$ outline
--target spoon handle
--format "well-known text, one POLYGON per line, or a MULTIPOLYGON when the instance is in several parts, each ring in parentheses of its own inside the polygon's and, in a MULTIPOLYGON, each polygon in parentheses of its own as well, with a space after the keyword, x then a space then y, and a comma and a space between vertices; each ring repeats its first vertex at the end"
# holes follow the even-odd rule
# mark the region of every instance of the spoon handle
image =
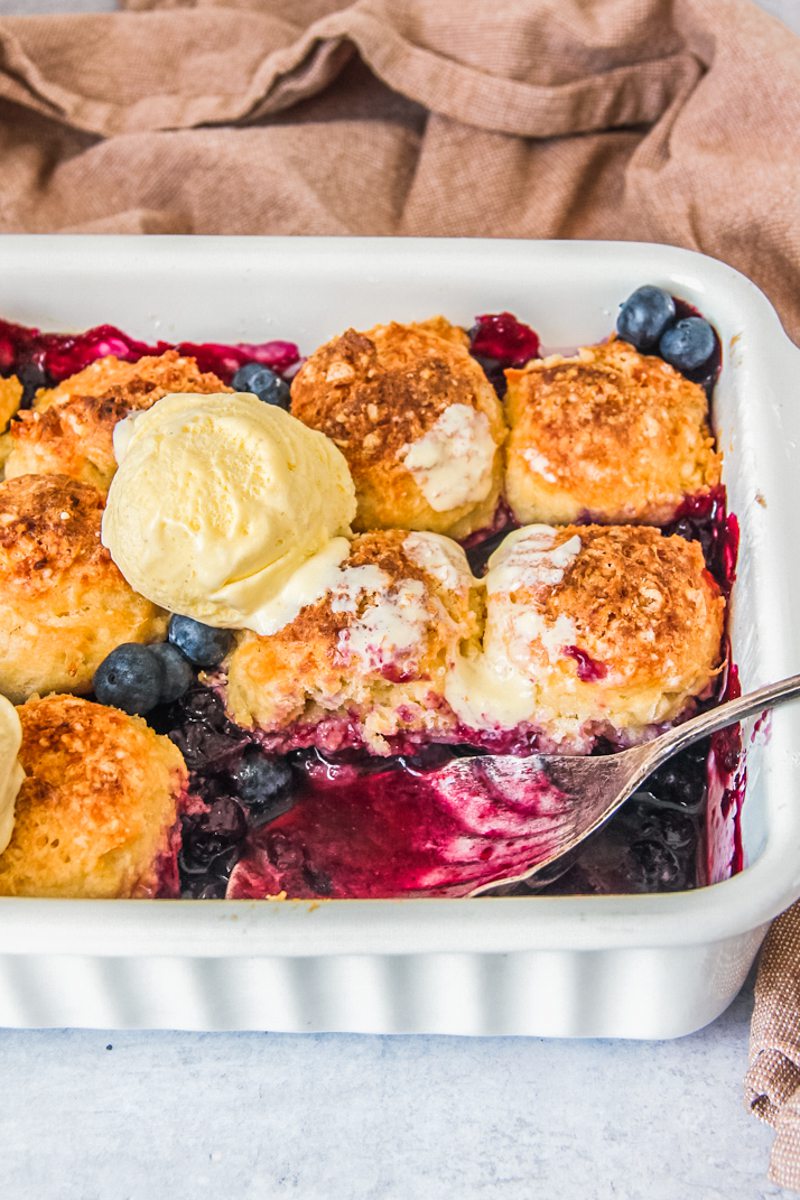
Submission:
POLYGON ((768 685, 726 702, 691 719, 669 731, 649 744, 656 766, 675 753, 707 735, 747 717, 758 713, 800 696, 800 673, 768 685))

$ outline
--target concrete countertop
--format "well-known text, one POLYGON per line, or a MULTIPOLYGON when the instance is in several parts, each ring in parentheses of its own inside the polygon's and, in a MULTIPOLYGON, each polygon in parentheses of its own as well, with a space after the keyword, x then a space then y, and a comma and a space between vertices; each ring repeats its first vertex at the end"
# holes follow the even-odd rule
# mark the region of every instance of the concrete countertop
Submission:
POLYGON ((5 1094, 0 1109, 0 1193, 4 1200, 184 1200, 216 1195, 244 1200, 436 1200, 446 1197, 522 1200, 538 1195, 561 1200, 754 1200, 795 1195, 770 1185, 765 1178, 772 1132, 743 1110, 742 1089, 752 997, 748 986, 728 1012, 704 1032, 676 1041, 655 1043, 466 1038, 44 1031, 0 1031, 0 1070, 5 1094))

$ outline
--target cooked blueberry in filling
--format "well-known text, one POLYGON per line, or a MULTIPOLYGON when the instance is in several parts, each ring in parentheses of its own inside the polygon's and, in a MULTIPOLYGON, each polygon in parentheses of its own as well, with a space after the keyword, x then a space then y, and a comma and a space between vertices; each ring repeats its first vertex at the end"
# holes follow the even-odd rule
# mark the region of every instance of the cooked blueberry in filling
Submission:
POLYGON ((616 325, 618 335, 641 351, 645 352, 655 347, 667 328, 676 320, 676 307, 672 296, 661 288, 646 285, 637 289, 621 306, 616 325))
MULTIPOLYGON (((687 808, 677 808, 667 798, 669 791, 661 785, 655 775, 647 781, 645 790, 635 794, 617 816, 586 844, 579 855, 557 879, 542 890, 548 894, 608 894, 677 891, 698 886, 704 882, 699 865, 699 856, 703 841, 702 816, 705 803, 705 765, 688 759, 682 753, 674 761, 679 772, 686 777, 692 788, 692 804, 687 808)), ((536 890, 535 878, 528 889, 536 890)))
POLYGON ((181 751, 190 771, 203 771, 230 760, 239 750, 241 743, 241 736, 235 733, 231 735, 213 728, 201 721, 193 720, 189 718, 182 726, 169 730, 169 735, 181 751))
POLYGON ((117 646, 100 665, 94 677, 94 693, 99 702, 119 708, 131 715, 143 715, 153 709, 161 701, 165 680, 165 667, 161 658, 149 646, 132 643, 117 646))
POLYGON ((231 775, 239 798, 247 807, 251 823, 265 823, 288 811, 293 802, 291 795, 292 771, 285 759, 265 754, 255 747, 245 751, 242 757, 231 769, 231 775))
POLYGON ((212 802, 207 812, 182 820, 182 846, 179 857, 182 886, 182 895, 200 898, 216 898, 224 895, 227 879, 239 853, 239 847, 246 834, 247 824, 242 808, 233 797, 222 796, 212 802))
POLYGON ((32 362, 23 363, 18 369, 17 374, 23 388, 23 392, 21 400, 21 408, 27 408, 31 407, 36 394, 41 389, 51 385, 51 378, 45 369, 39 364, 32 362))
POLYGON ((231 381, 231 385, 236 391, 252 393, 264 402, 276 405, 288 410, 290 401, 290 389, 286 381, 273 371, 258 363, 247 363, 236 372, 231 381))
POLYGON ((185 616, 175 615, 170 618, 168 635, 169 639, 185 656, 195 666, 207 668, 218 666, 222 661, 232 645, 233 637, 231 631, 208 626, 185 616))

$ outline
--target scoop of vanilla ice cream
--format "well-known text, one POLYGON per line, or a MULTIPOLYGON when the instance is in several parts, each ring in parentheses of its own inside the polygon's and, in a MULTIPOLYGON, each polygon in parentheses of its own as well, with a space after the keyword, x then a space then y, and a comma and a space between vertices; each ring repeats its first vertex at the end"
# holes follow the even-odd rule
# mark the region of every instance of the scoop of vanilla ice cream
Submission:
POLYGON ((127 581, 137 591, 164 608, 216 626, 260 629, 257 613, 280 596, 296 573, 321 553, 324 560, 332 539, 347 533, 356 511, 355 491, 346 461, 333 442, 283 411, 247 393, 205 394, 173 394, 116 426, 114 442, 119 466, 112 482, 103 519, 102 540, 127 581))
POLYGON ((6 849, 13 831, 16 798, 24 777, 24 772, 17 757, 21 746, 22 734, 20 719, 13 705, 4 697, 0 696, 0 854, 6 849))

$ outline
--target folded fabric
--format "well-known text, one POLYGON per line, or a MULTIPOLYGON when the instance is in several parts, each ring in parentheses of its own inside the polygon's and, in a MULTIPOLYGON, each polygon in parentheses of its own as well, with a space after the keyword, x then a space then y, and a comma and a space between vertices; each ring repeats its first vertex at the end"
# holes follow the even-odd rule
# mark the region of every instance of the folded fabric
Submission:
POLYGON ((800 901, 772 923, 762 951, 756 987, 750 1044, 750 1067, 745 1080, 746 1102, 754 1114, 775 1127, 776 1134, 770 1167, 770 1180, 800 1191, 800 901))
POLYGON ((640 239, 680 244, 718 256, 750 275, 775 300, 791 333, 800 337, 800 235, 797 206, 800 124, 792 107, 800 90, 800 54, 787 29, 744 0, 512 0, 494 6, 467 0, 363 0, 346 6, 331 0, 245 0, 185 7, 132 0, 139 12, 3 19, 0 23, 0 229, 7 231, 392 234, 640 239))

